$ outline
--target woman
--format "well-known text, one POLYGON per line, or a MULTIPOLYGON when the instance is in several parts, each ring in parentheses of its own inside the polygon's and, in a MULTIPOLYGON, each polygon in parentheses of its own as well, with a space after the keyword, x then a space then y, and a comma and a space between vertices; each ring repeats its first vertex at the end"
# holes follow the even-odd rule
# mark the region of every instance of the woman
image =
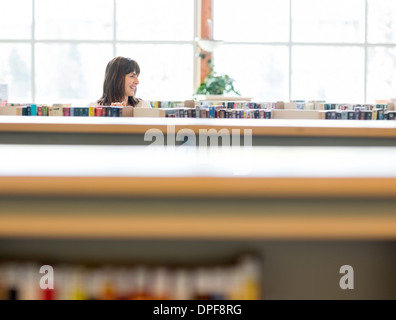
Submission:
POLYGON ((97 102, 98 104, 103 106, 118 105, 124 105, 123 116, 132 116, 132 112, 133 108, 152 108, 149 102, 136 97, 137 86, 139 82, 138 78, 140 73, 140 68, 136 61, 129 58, 119 56, 112 59, 108 64, 106 68, 103 89, 103 95, 97 102))

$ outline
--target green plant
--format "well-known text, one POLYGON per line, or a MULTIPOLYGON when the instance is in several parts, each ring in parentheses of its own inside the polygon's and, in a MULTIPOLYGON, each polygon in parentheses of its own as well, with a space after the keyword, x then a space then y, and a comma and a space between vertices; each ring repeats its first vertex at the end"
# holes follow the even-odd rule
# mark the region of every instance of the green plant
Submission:
POLYGON ((242 95, 234 88, 234 80, 229 75, 225 74, 217 74, 214 70, 214 66, 211 60, 208 60, 208 64, 210 68, 210 70, 208 74, 197 90, 196 94, 209 95, 221 95, 225 93, 229 93, 232 92, 238 95, 242 95))

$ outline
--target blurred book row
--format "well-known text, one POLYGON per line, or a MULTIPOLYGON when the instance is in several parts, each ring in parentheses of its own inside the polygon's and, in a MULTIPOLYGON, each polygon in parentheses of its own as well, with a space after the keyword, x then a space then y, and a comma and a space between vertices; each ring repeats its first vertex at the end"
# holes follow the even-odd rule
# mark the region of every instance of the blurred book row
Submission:
POLYGON ((33 104, 10 104, 0 107, 0 115, 39 116, 84 117, 160 117, 183 118, 222 118, 245 119, 323 119, 346 120, 395 120, 396 116, 395 106, 393 102, 376 104, 346 104, 328 103, 321 101, 261 102, 235 101, 199 101, 187 100, 183 102, 177 101, 150 101, 152 108, 139 108, 116 106, 101 106, 95 105, 80 107, 74 107, 70 104, 39 105, 33 104))
POLYGON ((5 261, 0 264, 0 300, 256 300, 261 299, 261 262, 258 256, 251 254, 242 254, 231 263, 207 265, 181 266, 147 265, 139 264, 109 265, 65 264, 43 265, 37 262, 21 262, 5 261))

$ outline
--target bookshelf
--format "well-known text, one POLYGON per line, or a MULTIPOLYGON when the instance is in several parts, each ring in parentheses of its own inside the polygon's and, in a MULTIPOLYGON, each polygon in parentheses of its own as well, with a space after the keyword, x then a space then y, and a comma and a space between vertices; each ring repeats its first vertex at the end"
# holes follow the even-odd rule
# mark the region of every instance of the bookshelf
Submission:
POLYGON ((354 299, 367 298, 394 299, 396 231, 396 168, 391 165, 396 159, 396 149, 392 147, 255 147, 247 153, 233 154, 233 164, 249 163, 248 171, 230 164, 232 150, 226 148, 220 153, 201 155, 198 148, 178 151, 155 148, 148 152, 145 146, 0 145, 0 151, 4 156, 0 172, 0 259, 36 259, 40 261, 71 262, 89 259, 109 264, 115 261, 149 261, 153 263, 197 263, 225 259, 246 248, 257 251, 265 257, 262 267, 264 298, 297 299, 354 299), (339 267, 344 264, 352 264, 356 269, 356 284, 361 283, 356 291, 347 293, 338 289, 339 267))
POLYGON ((335 146, 396 146, 396 122, 392 121, 330 120, 273 119, 201 119, 179 118, 122 118, 78 117, 42 117, 0 116, 0 143, 9 144, 65 144, 126 145, 148 145, 152 142, 144 141, 144 134, 151 129, 157 129, 166 134, 169 128, 174 128, 175 132, 185 129, 192 130, 197 136, 201 130, 217 130, 226 129, 230 132, 237 129, 243 134, 247 129, 252 131, 252 146, 290 145, 335 146))

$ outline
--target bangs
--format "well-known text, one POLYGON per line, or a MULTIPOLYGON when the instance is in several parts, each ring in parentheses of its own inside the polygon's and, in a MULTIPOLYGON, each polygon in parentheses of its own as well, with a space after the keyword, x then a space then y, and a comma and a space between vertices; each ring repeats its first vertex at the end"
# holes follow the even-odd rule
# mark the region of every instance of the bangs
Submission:
POLYGON ((126 74, 128 74, 134 72, 138 75, 140 74, 140 68, 137 62, 131 59, 128 59, 128 61, 126 69, 126 74))

